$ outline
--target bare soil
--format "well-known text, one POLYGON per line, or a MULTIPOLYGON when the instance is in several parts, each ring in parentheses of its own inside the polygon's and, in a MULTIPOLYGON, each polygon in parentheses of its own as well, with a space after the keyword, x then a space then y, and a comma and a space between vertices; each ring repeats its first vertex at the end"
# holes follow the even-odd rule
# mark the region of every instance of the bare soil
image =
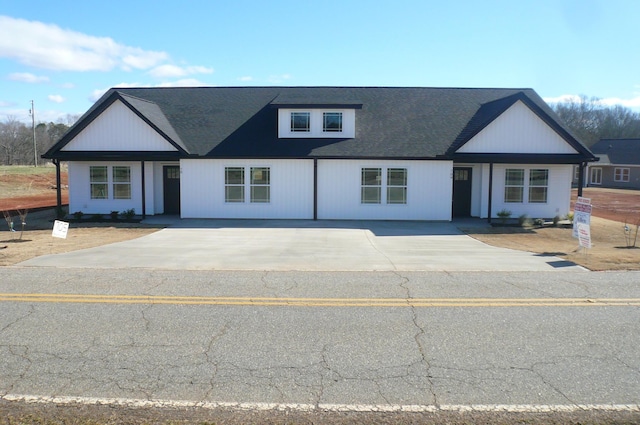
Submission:
MULTIPOLYGON (((54 167, 0 167, 0 210, 3 211, 11 210, 14 214, 16 209, 34 209, 46 207, 53 207, 57 205, 56 176, 54 167)), ((61 189, 62 205, 68 204, 68 175, 66 170, 61 170, 61 189)))

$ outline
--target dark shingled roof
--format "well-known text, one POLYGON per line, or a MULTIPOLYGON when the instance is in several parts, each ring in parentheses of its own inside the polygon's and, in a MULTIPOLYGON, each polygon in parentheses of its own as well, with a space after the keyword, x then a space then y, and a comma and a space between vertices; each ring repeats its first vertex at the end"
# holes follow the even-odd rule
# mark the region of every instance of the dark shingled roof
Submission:
POLYGON ((594 156, 569 133, 546 103, 532 89, 425 88, 375 87, 200 87, 196 88, 115 88, 108 91, 44 157, 64 159, 67 154, 59 150, 114 101, 121 100, 181 152, 181 157, 256 158, 419 158, 456 159, 455 151, 518 100, 522 100, 565 139, 580 152, 571 162, 588 160, 594 156), (330 139, 279 139, 277 132, 277 107, 339 107, 356 109, 356 138, 330 139))
POLYGON ((640 139, 602 139, 591 147, 591 150, 594 154, 608 158, 609 163, 613 165, 640 165, 640 139))

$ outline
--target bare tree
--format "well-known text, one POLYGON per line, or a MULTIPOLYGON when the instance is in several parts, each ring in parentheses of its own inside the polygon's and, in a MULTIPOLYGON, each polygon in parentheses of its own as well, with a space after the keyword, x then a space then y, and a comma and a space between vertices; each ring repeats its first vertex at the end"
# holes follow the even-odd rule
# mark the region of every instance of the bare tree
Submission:
POLYGON ((551 105, 560 118, 579 139, 589 146, 604 138, 640 138, 640 114, 632 111, 628 108, 617 105, 609 107, 605 105, 597 98, 582 96, 578 100, 551 105))

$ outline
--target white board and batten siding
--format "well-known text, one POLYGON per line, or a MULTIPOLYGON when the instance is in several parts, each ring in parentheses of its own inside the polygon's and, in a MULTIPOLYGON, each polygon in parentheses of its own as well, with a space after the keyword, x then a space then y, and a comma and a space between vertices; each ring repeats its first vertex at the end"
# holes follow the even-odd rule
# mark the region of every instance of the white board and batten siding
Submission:
MULTIPOLYGON (((142 199, 141 166, 140 162, 100 162, 70 161, 68 165, 68 175, 69 181, 74 183, 69 185, 69 214, 79 211, 85 214, 108 214, 112 211, 125 211, 133 208, 137 214, 142 214, 142 199), (107 166, 110 177, 113 166, 126 166, 130 168, 131 199, 113 199, 113 180, 109 177, 107 199, 91 199, 90 172, 90 166, 107 166)), ((149 196, 149 189, 154 184, 148 181, 152 174, 147 166, 145 170, 147 199, 147 214, 153 214, 153 210, 149 211, 149 205, 153 203, 149 196)))
POLYGON ((60 150, 65 151, 175 151, 178 150, 119 100, 111 105, 101 114, 77 135, 73 139, 70 143, 60 150))
MULTIPOLYGON (((229 218, 252 219, 313 219, 313 160, 264 160, 260 159, 252 160, 230 159, 221 160, 215 159, 181 159, 181 214, 183 218, 229 218), (229 203, 225 202, 225 167, 270 167, 270 203, 250 203, 249 187, 245 185, 245 203, 229 203)), ((248 168, 244 178, 249 178, 248 168)))
MULTIPOLYGON (((552 218, 557 215, 563 217, 570 212, 571 184, 573 165, 526 164, 522 165, 514 164, 495 164, 493 172, 493 188, 492 215, 495 219, 499 211, 504 209, 512 212, 511 218, 516 218, 524 214, 533 219, 538 218, 552 218), (528 184, 526 180, 530 169, 548 169, 547 203, 528 203, 528 184), (505 177, 507 169, 525 169, 525 185, 522 203, 505 202, 505 177)), ((487 218, 488 208, 488 190, 481 189, 482 195, 480 209, 480 218, 487 218)), ((489 188, 489 167, 486 163, 482 168, 481 188, 489 188)))
POLYGON ((550 154, 574 154, 578 152, 562 138, 527 106, 519 100, 459 149, 457 153, 508 153, 512 154, 527 153, 550 154))
POLYGON ((318 160, 318 219, 357 219, 380 220, 420 220, 449 221, 451 217, 452 182, 452 161, 408 161, 364 160, 318 160), (361 172, 362 168, 407 168, 407 204, 361 204, 361 172))

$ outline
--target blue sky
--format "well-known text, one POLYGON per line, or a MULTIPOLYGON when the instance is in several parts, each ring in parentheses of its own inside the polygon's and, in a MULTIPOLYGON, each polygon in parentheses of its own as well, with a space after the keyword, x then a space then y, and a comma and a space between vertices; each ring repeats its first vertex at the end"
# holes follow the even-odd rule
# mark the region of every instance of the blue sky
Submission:
POLYGON ((640 0, 473 0, 461 1, 399 0, 285 1, 275 0, 183 1, 163 2, 146 0, 100 1, 0 0, 0 122, 13 118, 29 123, 30 100, 35 101, 36 121, 59 121, 69 114, 83 114, 106 89, 115 86, 311 86, 315 85, 360 86, 493 87, 533 88, 548 101, 579 95, 602 98, 607 104, 621 104, 640 112, 640 0))

